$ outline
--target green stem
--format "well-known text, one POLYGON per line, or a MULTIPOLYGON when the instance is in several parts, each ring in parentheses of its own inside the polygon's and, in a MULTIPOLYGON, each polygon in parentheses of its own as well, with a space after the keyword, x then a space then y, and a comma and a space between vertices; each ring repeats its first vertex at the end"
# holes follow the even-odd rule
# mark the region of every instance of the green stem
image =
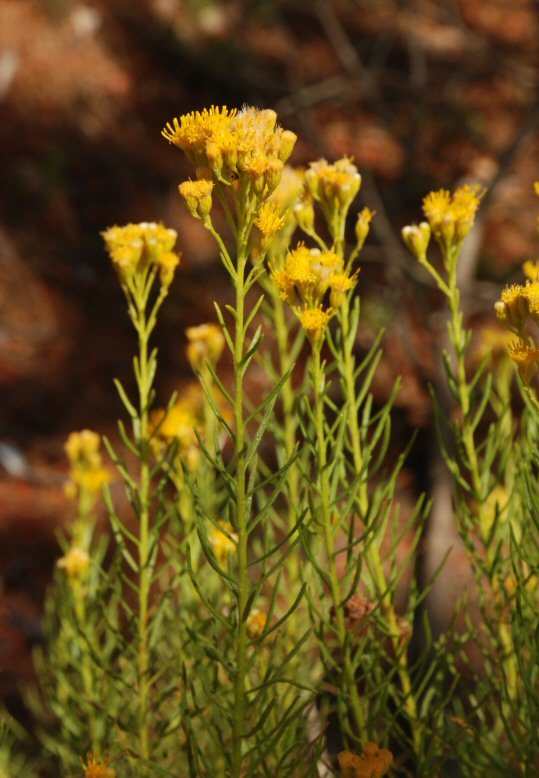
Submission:
POLYGON ((244 370, 242 364, 244 349, 245 290, 244 290, 247 255, 248 227, 244 226, 239 232, 236 280, 235 331, 234 356, 234 398, 236 474, 236 529, 238 536, 238 580, 236 650, 236 672, 234 684, 234 713, 232 755, 232 778, 240 778, 242 772, 243 754, 242 746, 245 728, 245 720, 247 653, 247 637, 244 613, 249 591, 247 548, 248 535, 247 526, 246 461, 246 440, 243 410, 243 386, 244 370))
MULTIPOLYGON (((327 442, 325 432, 324 401, 325 376, 321 361, 321 343, 313 344, 312 378, 315 404, 315 421, 317 445, 317 469, 319 482, 320 502, 323 539, 327 558, 330 590, 336 622, 336 632, 340 648, 343 654, 343 668, 341 682, 345 693, 349 698, 353 718, 359 743, 367 736, 364 713, 358 690, 347 638, 345 621, 335 556, 335 530, 332 522, 330 488, 327 453, 327 442)), ((342 721, 342 732, 350 731, 346 721, 342 721)))
MULTIPOLYGON (((421 729, 419 725, 416 702, 413 692, 405 653, 400 648, 400 632, 397 618, 391 599, 378 545, 374 542, 369 544, 367 552, 369 564, 377 590, 382 598, 381 603, 386 616, 404 701, 404 707, 411 727, 415 753, 419 756, 423 749, 421 729)), ((351 440, 354 469, 357 474, 361 473, 365 465, 361 444, 361 440, 356 403, 355 370, 355 359, 353 351, 354 334, 350 330, 350 297, 347 297, 342 306, 341 313, 343 348, 344 390, 347 413, 347 424, 351 440)), ((368 490, 368 481, 366 473, 361 480, 358 492, 358 501, 361 514, 364 520, 368 512, 369 503, 368 490)))
MULTIPOLYGON (((463 316, 460 306, 460 295, 457 283, 457 270, 458 249, 447 257, 447 266, 449 270, 448 299, 450 311, 449 335, 455 351, 457 387, 462 416, 462 435, 476 508, 479 526, 487 556, 487 560, 491 569, 494 562, 488 543, 488 517, 485 510, 485 492, 482 482, 478 454, 475 443, 474 430, 470 419, 471 397, 470 389, 466 378, 465 357, 467 345, 467 337, 463 325, 463 316)), ((500 639, 506 655, 507 679, 510 698, 516 700, 518 685, 518 666, 514 652, 514 646, 509 625, 500 620, 500 639)), ((500 600, 500 587, 497 577, 493 576, 490 582, 495 602, 500 600)))
POLYGON ((139 741, 141 758, 145 760, 149 760, 148 702, 149 690, 148 614, 150 585, 150 572, 148 568, 149 556, 149 492, 150 486, 148 452, 148 400, 149 396, 147 335, 143 318, 143 312, 141 312, 141 326, 139 334, 139 360, 140 378, 139 387, 140 409, 140 501, 141 505, 139 539, 139 648, 138 671, 139 705, 139 741))

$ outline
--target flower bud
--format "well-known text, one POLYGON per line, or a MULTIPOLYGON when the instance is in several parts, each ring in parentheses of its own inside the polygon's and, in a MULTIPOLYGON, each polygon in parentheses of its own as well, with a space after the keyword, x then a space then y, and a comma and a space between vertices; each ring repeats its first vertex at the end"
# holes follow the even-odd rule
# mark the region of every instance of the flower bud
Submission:
POLYGON ((197 326, 186 328, 186 334, 188 341, 187 354, 190 365, 195 372, 200 370, 204 366, 207 360, 212 366, 216 365, 222 353, 224 347, 225 341, 221 328, 217 324, 208 323, 197 326))
POLYGON ((370 223, 375 213, 375 212, 365 207, 358 215, 355 228, 357 245, 357 249, 361 250, 370 231, 370 223))
POLYGON ((422 222, 418 225, 405 226, 402 231, 402 237, 409 250, 419 259, 420 259, 426 256, 428 245, 430 240, 431 232, 430 225, 426 222, 422 222))
POLYGON ((313 202, 310 197, 306 197, 301 200, 294 206, 293 211, 297 224, 302 230, 308 234, 312 233, 314 230, 314 222, 315 216, 313 202))
POLYGON ((206 179, 201 179, 196 181, 186 181, 179 185, 179 190, 180 194, 184 199, 191 214, 195 218, 200 220, 206 222, 209 216, 212 206, 212 193, 214 182, 206 179))

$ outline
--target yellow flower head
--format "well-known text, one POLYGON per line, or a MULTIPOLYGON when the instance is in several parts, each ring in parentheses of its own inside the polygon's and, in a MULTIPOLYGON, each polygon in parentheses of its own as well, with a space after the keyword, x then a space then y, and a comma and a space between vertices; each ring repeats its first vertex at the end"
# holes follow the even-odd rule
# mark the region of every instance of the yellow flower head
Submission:
POLYGON ((292 282, 296 285, 303 296, 308 296, 310 289, 319 281, 315 270, 313 264, 320 255, 319 249, 309 249, 301 243, 296 249, 289 252, 285 261, 285 269, 292 282))
POLYGON ((338 757, 339 765, 341 772, 343 778, 380 778, 387 773, 393 761, 393 755, 388 749, 380 748, 375 743, 369 742, 364 745, 363 751, 360 755, 347 751, 341 752, 338 757))
POLYGON ((473 227, 475 216, 484 193, 479 186, 466 185, 456 189, 453 194, 444 189, 428 194, 423 201, 423 210, 435 237, 442 246, 446 249, 455 244, 460 244, 473 227))
POLYGON ((212 192, 214 185, 214 181, 203 179, 194 181, 190 180, 184 182, 179 185, 179 192, 185 201, 188 208, 192 216, 203 221, 207 219, 211 211, 212 205, 212 192))
POLYGON ((282 300, 289 303, 293 302, 294 296, 294 282, 285 268, 279 268, 274 265, 270 267, 270 277, 273 283, 276 287, 282 300))
POLYGON ((223 531, 216 528, 209 534, 209 541, 216 559, 221 566, 225 563, 229 555, 236 552, 238 537, 230 523, 223 521, 218 522, 223 531))
POLYGON ((330 165, 324 158, 311 164, 305 175, 306 185, 312 197, 319 202, 326 213, 332 213, 339 209, 347 210, 359 191, 361 184, 361 176, 351 159, 345 157, 330 165))
POLYGON ((116 771, 109 766, 109 757, 104 757, 103 761, 96 759, 92 754, 88 754, 86 764, 81 760, 84 771, 84 778, 116 778, 116 771))
POLYGON ((56 564, 59 569, 64 571, 67 576, 70 580, 79 579, 83 577, 89 568, 90 562, 89 554, 84 550, 77 547, 72 547, 67 554, 57 560, 56 564))
POLYGON ((186 329, 186 335, 189 342, 187 348, 187 356, 190 364, 195 372, 201 370, 208 361, 212 366, 216 365, 222 353, 225 343, 225 339, 222 330, 218 325, 211 323, 207 323, 197 326, 190 327, 186 329))
POLYGON ((167 140, 182 149, 195 167, 209 170, 218 180, 228 184, 239 181, 247 182, 258 197, 264 198, 273 192, 280 180, 284 163, 291 154, 296 138, 295 134, 277 126, 275 111, 246 107, 239 112, 214 107, 186 115, 167 124, 162 133, 167 140))
POLYGON ((305 330, 308 336, 313 343, 317 342, 323 338, 325 330, 330 319, 332 313, 331 309, 327 310, 323 310, 322 306, 312 308, 296 308, 295 311, 299 319, 302 326, 305 330))
POLYGON ((357 246, 358 250, 362 248, 369 233, 370 229, 370 224, 376 212, 371 210, 365 206, 358 215, 355 227, 357 246))
POLYGON ((179 256, 172 252, 178 235, 175 230, 165 228, 162 224, 143 222, 139 224, 129 224, 122 227, 115 226, 107 229, 102 234, 108 252, 122 284, 127 284, 137 273, 146 271, 152 266, 159 270, 161 275, 161 283, 167 288, 171 282, 174 271, 179 262, 179 256))
POLYGON ((539 281, 539 260, 534 261, 530 260, 526 260, 522 266, 522 270, 525 275, 529 280, 534 281, 539 281))
POLYGON ((262 205, 257 217, 254 222, 261 233, 264 239, 271 240, 283 227, 286 220, 285 215, 279 215, 279 207, 273 202, 266 202, 262 205))
POLYGON ((237 114, 236 110, 229 111, 226 106, 222 108, 212 106, 209 110, 195 111, 180 117, 180 119, 174 118, 172 123, 167 123, 161 134, 171 143, 183 150, 190 161, 197 167, 205 166, 206 158, 206 144, 211 142, 214 136, 218 137, 229 130, 231 119, 237 114))
POLYGON ((70 463, 70 471, 71 485, 74 489, 74 497, 79 490, 84 491, 89 495, 99 495, 104 485, 110 481, 110 473, 103 466, 100 450, 100 438, 98 434, 86 429, 79 432, 74 432, 69 435, 64 447, 70 463))
POLYGON ((525 286, 513 284, 504 288, 502 292, 501 297, 495 304, 495 309, 497 317, 510 329, 520 335, 526 322, 529 309, 528 297, 525 286))
MULTIPOLYGON (((157 456, 162 456, 166 449, 175 443, 177 447, 177 454, 191 473, 196 471, 200 460, 200 449, 196 432, 202 436, 204 421, 204 400, 201 388, 198 383, 193 383, 183 390, 181 395, 168 411, 164 409, 156 409, 151 413, 149 423, 149 431, 152 448, 157 456)), ((181 464, 177 462, 179 474, 181 471, 181 464)))
POLYGON ((509 354, 511 358, 517 366, 519 373, 526 384, 529 384, 533 376, 539 360, 539 349, 528 345, 522 341, 518 341, 509 346, 509 354))
POLYGON ((246 622, 246 629, 248 637, 252 640, 254 640, 261 637, 266 627, 267 621, 267 614, 254 607, 250 612, 246 622))
POLYGON ((344 301, 347 292, 353 288, 357 279, 357 273, 351 277, 344 273, 335 273, 328 278, 328 285, 330 289, 330 304, 332 308, 337 308, 341 306, 344 301))

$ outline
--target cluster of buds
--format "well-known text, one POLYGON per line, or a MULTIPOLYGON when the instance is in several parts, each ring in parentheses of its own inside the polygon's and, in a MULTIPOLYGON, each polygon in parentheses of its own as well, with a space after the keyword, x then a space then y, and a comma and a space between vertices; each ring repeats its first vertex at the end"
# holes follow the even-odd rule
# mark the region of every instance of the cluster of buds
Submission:
POLYGON ((224 565, 230 555, 236 552, 239 537, 234 531, 232 525, 228 522, 222 520, 218 522, 220 528, 214 528, 209 536, 209 541, 215 557, 217 561, 220 565, 224 565))
POLYGON ((173 250, 178 235, 175 230, 166 228, 162 224, 143 222, 142 223, 111 227, 102 233, 106 247, 123 286, 129 287, 131 282, 138 277, 145 277, 148 272, 153 269, 159 274, 162 290, 166 291, 172 282, 175 270, 181 258, 173 250))
MULTIPOLYGON (((485 192, 478 186, 465 185, 456 189, 452 195, 447 189, 429 193, 423 200, 423 210, 435 238, 442 249, 444 256, 459 246, 472 229, 480 202, 485 192)), ((419 231, 423 233, 423 241, 426 237, 425 227, 421 226, 419 231)), ((421 238, 417 247, 421 249, 421 238)), ((408 238, 412 243, 412 235, 408 238)), ((415 254, 418 249, 413 249, 415 254)))
POLYGON ((207 178, 208 172, 213 179, 229 185, 237 181, 248 185, 251 191, 260 199, 265 199, 274 191, 280 180, 285 163, 291 154, 297 138, 293 132, 280 128, 277 124, 277 114, 272 110, 263 110, 247 107, 239 111, 216 107, 212 107, 176 118, 163 129, 162 134, 171 143, 183 150, 189 160, 197 170, 197 177, 207 178))
POLYGON ((204 412, 204 400, 201 388, 198 384, 192 384, 184 391, 179 399, 167 410, 160 408, 151 412, 149 423, 149 432, 152 449, 157 457, 163 456, 166 451, 176 446, 175 454, 178 459, 178 475, 181 471, 181 461, 190 472, 196 472, 200 461, 200 449, 196 433, 203 436, 204 412))
POLYGON ((291 305, 311 340, 315 342, 321 338, 332 314, 344 301, 346 295, 355 285, 357 273, 351 276, 346 272, 343 259, 332 251, 323 252, 318 249, 310 249, 300 243, 295 250, 289 251, 285 258, 271 267, 270 275, 282 299, 291 305), (325 299, 329 294, 329 308, 325 303, 325 299))
POLYGON ((110 473, 103 465, 102 457, 100 451, 100 436, 93 431, 85 429, 79 432, 74 432, 70 434, 64 446, 70 465, 70 479, 66 486, 66 492, 68 496, 75 497, 80 493, 91 499, 96 497, 110 480, 110 473))
POLYGON ((361 176, 351 159, 345 157, 331 164, 324 159, 311 163, 305 174, 306 187, 312 198, 319 203, 329 224, 332 224, 336 216, 345 216, 358 193, 361 185, 361 176))
POLYGON ((496 315, 506 328, 517 335, 517 340, 508 346, 508 354, 517 366, 520 375, 526 386, 531 383, 539 363, 539 351, 529 337, 525 336, 524 331, 528 320, 539 324, 539 281, 529 281, 524 285, 514 284, 504 288, 500 298, 495 304, 496 315))
POLYGON ((197 326, 193 326, 186 329, 186 336, 188 340, 187 353, 188 360, 193 370, 197 373, 204 368, 207 362, 214 368, 220 358, 224 347, 225 341, 223 333, 221 329, 217 324, 207 323, 197 326))
POLYGON ((393 754, 387 749, 381 748, 375 743, 367 741, 360 755, 347 751, 341 752, 338 757, 342 778, 382 778, 388 771, 393 761, 393 754))
POLYGON ((189 180, 181 183, 178 188, 180 194, 184 200, 191 215, 205 224, 208 224, 212 206, 212 194, 214 183, 212 180, 202 178, 195 181, 189 180))

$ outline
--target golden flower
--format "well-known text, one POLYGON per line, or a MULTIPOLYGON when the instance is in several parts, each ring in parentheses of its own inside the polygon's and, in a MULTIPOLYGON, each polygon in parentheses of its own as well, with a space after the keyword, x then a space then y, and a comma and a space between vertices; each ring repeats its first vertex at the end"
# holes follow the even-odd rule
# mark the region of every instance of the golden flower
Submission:
POLYGON ((211 211, 212 205, 212 191, 214 186, 214 182, 206 179, 202 179, 194 181, 190 180, 183 182, 179 185, 179 192, 185 201, 188 208, 192 216, 203 221, 206 221, 211 211))
POLYGON ((328 278, 328 285, 330 289, 330 304, 333 308, 337 308, 341 306, 345 298, 347 292, 353 288, 357 279, 357 273, 352 277, 351 277, 344 273, 335 273, 328 278))
POLYGON ((272 239, 284 226, 286 222, 286 215, 279 215, 279 210, 276 204, 268 201, 262 205, 258 215, 254 222, 262 236, 262 249, 266 251, 272 239))
POLYGON ((89 554, 84 550, 78 547, 72 547, 64 556, 57 560, 56 565, 59 569, 65 572, 69 579, 78 579, 83 577, 89 568, 90 562, 89 554))
POLYGON ((345 157, 330 165, 324 158, 312 163, 304 176, 308 190, 314 199, 321 203, 322 207, 326 214, 333 213, 338 207, 347 210, 357 194, 361 185, 361 176, 350 158, 345 157))
POLYGON ((520 375, 525 383, 529 384, 537 366, 539 359, 539 349, 528 345, 523 341, 520 340, 512 344, 509 348, 509 355, 517 366, 520 375))
POLYGON ((204 367, 207 361, 213 366, 216 365, 222 353, 225 343, 225 339, 222 330, 217 324, 207 323, 197 326, 188 327, 185 332, 188 340, 187 353, 188 359, 191 366, 195 372, 204 367))
POLYGON ((526 321, 528 314, 528 297, 525 286, 513 284, 504 288, 502 292, 500 300, 495 303, 495 309, 497 317, 509 328, 517 333, 521 333, 526 321))
POLYGON ((116 771, 109 766, 109 757, 104 757, 103 761, 96 759, 92 754, 88 754, 86 764, 81 760, 84 771, 84 778, 116 778, 116 771))
POLYGON ((522 265, 522 270, 525 275, 529 280, 534 281, 539 281, 539 260, 534 261, 530 260, 526 260, 522 265))
POLYGON ((100 463, 101 460, 99 452, 100 446, 100 436, 95 432, 88 429, 85 429, 79 432, 71 432, 64 446, 64 449, 71 464, 76 465, 82 464, 86 467, 93 466, 100 463))
POLYGON ((108 253, 123 285, 127 283, 138 273, 147 271, 152 265, 161 271, 161 281, 164 286, 168 286, 172 280, 174 269, 179 262, 179 256, 172 260, 172 250, 178 237, 175 230, 166 228, 162 224, 143 222, 138 224, 129 224, 122 227, 116 226, 109 228, 102 233, 108 253))
POLYGON ((380 778, 387 773, 393 761, 393 754, 387 749, 380 749, 378 745, 369 741, 364 747, 362 754, 359 755, 348 751, 341 752, 338 757, 339 765, 343 778, 380 778))
POLYGON ((246 107, 239 112, 213 107, 199 112, 188 114, 167 124, 162 133, 165 138, 182 149, 195 167, 208 169, 219 180, 229 184, 238 180, 249 183, 254 193, 259 197, 267 197, 279 183, 284 163, 291 153, 296 140, 295 134, 276 126, 277 115, 274 111, 246 107))
POLYGON ((254 607, 250 612, 246 622, 246 629, 248 637, 253 640, 261 637, 266 627, 267 621, 267 614, 254 607))
POLYGON ((204 399, 201 387, 198 383, 193 383, 183 390, 182 394, 168 410, 162 409, 156 409, 151 413, 149 423, 149 432, 152 448, 157 456, 162 456, 166 449, 176 443, 178 448, 177 453, 190 472, 196 471, 200 460, 200 450, 196 432, 202 435, 204 420, 203 416, 204 408, 204 399))
POLYGON ((302 309, 296 308, 295 311, 299 319, 302 326, 306 331, 308 336, 313 343, 319 341, 323 336, 328 323, 331 317, 332 310, 323 310, 322 306, 314 308, 307 308, 302 309))
POLYGON ((282 300, 289 303, 293 301, 294 295, 294 282, 287 271, 285 269, 272 266, 270 269, 270 277, 277 289, 282 300))
POLYGON ((229 129, 231 119, 237 114, 236 110, 229 111, 227 107, 220 108, 213 106, 208 110, 195 111, 180 117, 180 119, 174 118, 172 123, 167 123, 161 134, 171 143, 183 150, 190 161, 197 167, 204 165, 206 158, 206 144, 211 141, 214 136, 218 137, 229 129))
POLYGON ((103 467, 100 451, 100 438, 98 434, 86 429, 79 432, 74 432, 69 435, 64 447, 71 466, 70 471, 71 485, 67 485, 74 497, 77 493, 77 489, 83 490, 90 494, 96 495, 100 493, 104 485, 110 482, 110 474, 107 469, 103 467))
POLYGON ((357 248, 360 250, 363 246, 370 230, 370 224, 376 212, 371 210, 365 206, 358 214, 355 229, 357 248))
POLYGON ((225 563, 229 555, 236 552, 238 537, 230 523, 220 520, 219 525, 223 531, 216 528, 209 534, 209 541, 216 559, 221 566, 225 563))
POLYGON ((429 193, 423 200, 423 210, 436 239, 447 249, 453 244, 460 244, 473 227, 475 216, 484 193, 479 186, 466 185, 456 189, 452 195, 447 189, 429 193))

